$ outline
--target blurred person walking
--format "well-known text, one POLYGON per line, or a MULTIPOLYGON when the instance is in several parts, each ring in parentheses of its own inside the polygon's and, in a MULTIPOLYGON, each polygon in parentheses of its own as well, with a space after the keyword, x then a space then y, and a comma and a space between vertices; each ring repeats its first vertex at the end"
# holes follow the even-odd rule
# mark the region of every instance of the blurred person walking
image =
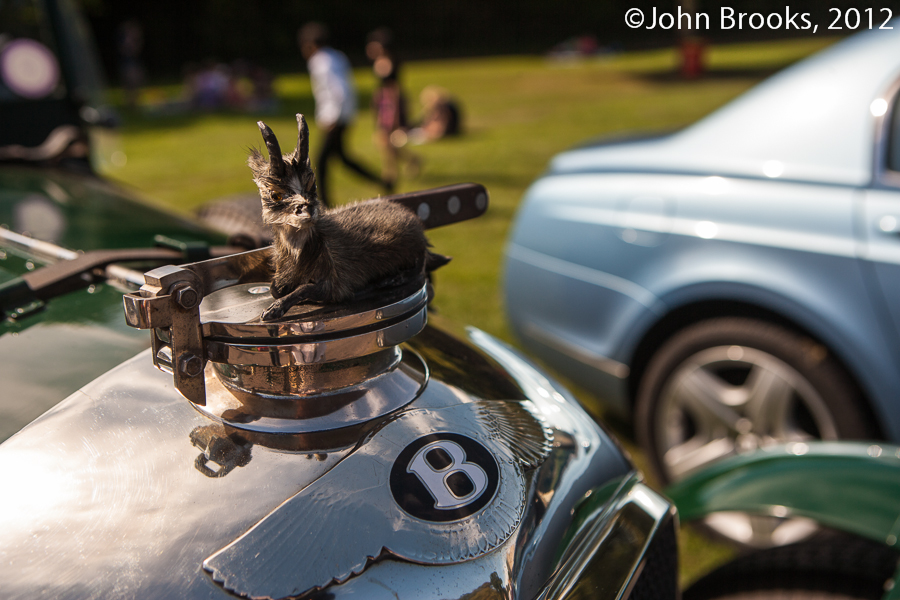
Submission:
POLYGON ((344 54, 328 46, 328 29, 320 23, 311 22, 303 26, 298 33, 298 43, 309 70, 315 103, 315 121, 325 136, 317 161, 318 196, 325 206, 331 206, 327 190, 327 175, 328 163, 332 156, 338 157, 350 169, 362 177, 383 186, 389 194, 393 189, 392 184, 384 181, 346 154, 344 146, 344 136, 356 115, 357 107, 356 91, 352 81, 352 73, 348 59, 344 54))
POLYGON ((406 99, 399 81, 400 62, 393 51, 393 36, 388 28, 379 28, 369 34, 366 47, 366 54, 373 63, 373 71, 379 82, 373 98, 376 122, 375 140, 382 154, 382 178, 391 185, 395 185, 398 179, 401 159, 406 161, 413 176, 418 173, 421 163, 421 158, 405 149, 408 139, 407 132, 408 125, 406 106, 406 99))

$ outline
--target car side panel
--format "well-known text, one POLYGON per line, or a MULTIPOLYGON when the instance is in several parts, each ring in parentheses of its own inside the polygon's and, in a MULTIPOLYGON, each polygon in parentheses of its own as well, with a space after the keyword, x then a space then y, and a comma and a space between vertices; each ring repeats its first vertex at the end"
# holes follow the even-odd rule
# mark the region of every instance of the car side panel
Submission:
MULTIPOLYGON (((612 408, 624 413, 628 410, 627 387, 627 366, 622 364, 617 344, 628 335, 626 329, 648 312, 658 318, 664 313, 664 308, 650 291, 623 276, 629 270, 613 268, 621 261, 632 260, 637 263, 649 257, 640 255, 640 249, 650 254, 654 246, 664 240, 665 235, 646 231, 645 246, 634 245, 638 256, 621 253, 621 232, 631 224, 621 210, 630 200, 630 180, 615 178, 605 181, 611 185, 599 188, 591 182, 585 185, 581 177, 550 177, 538 181, 528 193, 518 214, 506 252, 505 290, 507 311, 514 331, 530 350, 552 364, 570 378, 602 395, 612 408), (591 210, 590 219, 577 212, 591 210)), ((665 202, 661 195, 667 190, 660 188, 643 194, 650 209, 665 202)))
POLYGON ((870 275, 870 280, 875 294, 883 297, 885 309, 890 315, 895 331, 900 331, 900 190, 888 189, 870 189, 862 192, 859 219, 859 225, 861 241, 860 254, 870 275))
MULTIPOLYGON (((900 421, 891 405, 889 387, 900 385, 892 329, 873 306, 856 253, 853 226, 853 188, 755 180, 671 175, 594 174, 575 177, 548 177, 533 186, 519 215, 508 251, 507 290, 510 317, 518 334, 523 335, 526 319, 540 315, 539 325, 610 360, 629 366, 638 342, 661 316, 678 307, 709 300, 741 301, 774 311, 808 329, 842 359, 863 386, 891 439, 900 439, 900 421), (662 215, 634 209, 630 199, 659 197, 662 215), (527 295, 522 280, 534 283, 527 295), (580 284, 569 282, 576 275, 580 275, 580 284)), ((613 398, 612 404, 623 407, 623 398, 613 398)), ((650 201, 640 201, 641 209, 654 204, 650 201)), ((546 347, 544 356, 560 353, 546 347)))
POLYGON ((623 332, 610 331, 618 324, 624 326, 642 320, 641 315, 647 308, 627 295, 598 283, 579 278, 577 273, 560 273, 566 269, 554 269, 560 262, 518 246, 509 246, 506 267, 506 303, 509 320, 516 336, 530 352, 544 359, 561 373, 598 394, 617 412, 625 416, 628 411, 627 366, 608 357, 615 349, 609 343, 622 337, 623 332), (565 309, 572 298, 589 300, 578 304, 579 309, 565 309), (592 303, 603 309, 585 310, 592 303), (609 316, 620 316, 617 321, 609 316))

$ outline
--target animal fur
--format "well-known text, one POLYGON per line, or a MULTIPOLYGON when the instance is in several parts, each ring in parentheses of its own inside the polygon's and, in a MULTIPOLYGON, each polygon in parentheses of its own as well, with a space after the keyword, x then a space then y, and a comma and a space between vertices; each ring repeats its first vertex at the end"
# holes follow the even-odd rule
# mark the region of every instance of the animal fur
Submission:
POLYGON ((340 303, 350 299, 363 290, 404 283, 446 264, 451 258, 431 252, 420 221, 409 209, 390 201, 377 199, 344 206, 329 210, 323 208, 317 196, 315 176, 310 166, 308 128, 303 115, 297 114, 299 134, 296 150, 288 155, 282 155, 276 137, 262 121, 258 123, 269 154, 268 162, 257 149, 251 152, 248 161, 261 195, 263 221, 272 227, 274 238, 273 264, 275 273, 271 289, 276 300, 262 313, 262 321, 278 320, 292 306, 302 303, 340 303))

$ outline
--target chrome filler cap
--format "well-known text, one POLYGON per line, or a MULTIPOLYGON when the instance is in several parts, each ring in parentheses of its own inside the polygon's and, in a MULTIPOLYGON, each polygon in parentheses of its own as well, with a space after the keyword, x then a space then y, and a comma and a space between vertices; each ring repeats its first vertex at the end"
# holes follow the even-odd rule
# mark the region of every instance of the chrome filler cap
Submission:
POLYGON ((241 429, 275 433, 296 433, 331 430, 358 424, 384 415, 408 404, 419 395, 427 380, 427 370, 422 360, 412 351, 397 346, 422 331, 426 322, 427 286, 423 280, 408 286, 387 290, 369 299, 336 306, 296 306, 279 323, 261 322, 258 316, 273 300, 266 286, 255 283, 237 285, 206 296, 199 310, 208 363, 205 370, 206 404, 196 408, 211 417, 241 429))

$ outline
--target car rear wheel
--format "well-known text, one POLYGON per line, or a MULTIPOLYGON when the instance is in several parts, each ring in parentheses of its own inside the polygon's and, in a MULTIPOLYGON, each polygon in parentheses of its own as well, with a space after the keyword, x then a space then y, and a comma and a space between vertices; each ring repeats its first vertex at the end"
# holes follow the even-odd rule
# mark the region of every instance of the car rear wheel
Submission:
POLYGON ((693 584, 683 593, 683 600, 877 600, 884 595, 885 583, 890 580, 896 568, 898 553, 881 543, 836 532, 824 531, 807 541, 782 547, 756 551, 742 556, 710 573, 693 584))
MULTIPOLYGON (((730 317, 711 319, 686 327, 671 338, 653 355, 639 385, 636 407, 636 426, 639 443, 647 453, 655 472, 665 484, 674 482, 721 458, 779 443, 817 439, 861 439, 877 437, 864 409, 862 398, 845 371, 821 344, 789 329, 758 319, 730 317)), ((707 521, 708 526, 729 538, 749 546, 762 547, 791 543, 815 531, 814 523, 797 520, 718 513, 707 521)))

